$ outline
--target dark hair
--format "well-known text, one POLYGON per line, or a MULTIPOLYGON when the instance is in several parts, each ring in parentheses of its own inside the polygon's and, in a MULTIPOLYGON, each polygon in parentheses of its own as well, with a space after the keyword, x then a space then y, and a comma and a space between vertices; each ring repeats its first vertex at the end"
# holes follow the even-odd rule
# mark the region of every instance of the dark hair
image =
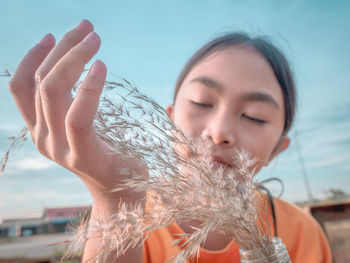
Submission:
POLYGON ((177 80, 174 95, 174 103, 179 90, 185 78, 195 65, 216 51, 224 49, 232 46, 241 45, 251 47, 258 51, 270 64, 282 90, 285 108, 285 122, 283 130, 283 136, 287 133, 291 127, 294 118, 296 105, 296 90, 292 72, 286 58, 280 50, 266 37, 251 37, 244 33, 229 33, 231 34, 226 34, 211 41, 205 45, 194 54, 184 67, 177 80))

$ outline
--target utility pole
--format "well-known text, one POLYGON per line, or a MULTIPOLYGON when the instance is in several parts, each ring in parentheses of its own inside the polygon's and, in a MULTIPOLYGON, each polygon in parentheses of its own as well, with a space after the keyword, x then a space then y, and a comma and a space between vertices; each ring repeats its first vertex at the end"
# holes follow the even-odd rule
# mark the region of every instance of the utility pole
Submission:
POLYGON ((307 173, 305 165, 301 152, 299 141, 297 137, 297 132, 295 132, 295 139, 297 151, 299 159, 299 161, 301 168, 302 174, 306 188, 308 196, 309 201, 310 203, 314 203, 314 199, 311 192, 311 189, 307 174, 307 173))

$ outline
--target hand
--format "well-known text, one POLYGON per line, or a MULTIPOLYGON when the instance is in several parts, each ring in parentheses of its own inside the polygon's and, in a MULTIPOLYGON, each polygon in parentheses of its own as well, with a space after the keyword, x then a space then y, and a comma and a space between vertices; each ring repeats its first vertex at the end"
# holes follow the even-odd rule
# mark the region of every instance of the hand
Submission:
POLYGON ((118 202, 120 197, 130 200, 137 199, 128 193, 116 193, 112 194, 108 192, 122 177, 118 172, 120 168, 138 169, 138 171, 146 174, 147 170, 140 165, 135 167, 135 162, 125 162, 115 155, 108 154, 108 146, 97 137, 93 123, 106 76, 106 67, 103 62, 98 60, 93 64, 74 99, 71 94, 71 90, 83 72, 85 64, 95 55, 99 48, 101 42, 99 37, 93 30, 93 26, 88 20, 83 20, 77 27, 65 34, 61 41, 56 46, 54 37, 50 34, 46 35, 41 41, 28 52, 19 65, 9 84, 9 88, 20 111, 30 131, 33 140, 40 153, 62 166, 77 174, 85 183, 89 189, 95 202, 118 202))

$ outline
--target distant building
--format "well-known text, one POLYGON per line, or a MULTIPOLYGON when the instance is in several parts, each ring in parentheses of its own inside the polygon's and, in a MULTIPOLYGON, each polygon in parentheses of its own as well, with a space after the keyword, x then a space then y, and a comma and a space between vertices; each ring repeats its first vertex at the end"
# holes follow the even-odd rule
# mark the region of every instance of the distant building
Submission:
POLYGON ((25 218, 21 219, 19 218, 17 219, 5 219, 0 226, 0 237, 10 237, 26 236, 38 234, 47 233, 47 226, 44 221, 43 218, 25 218))
POLYGON ((81 215, 85 213, 90 210, 91 206, 83 206, 81 207, 77 207, 55 208, 45 208, 44 210, 43 217, 46 221, 48 225, 49 231, 49 233, 65 232, 66 228, 67 225, 71 222, 76 219, 81 215))
POLYGON ((40 234, 56 233, 61 232, 65 232, 68 224, 77 219, 79 215, 86 213, 90 210, 91 206, 82 206, 78 207, 73 207, 51 208, 45 208, 41 217, 37 218, 26 218, 4 219, 0 226, 0 238, 9 237, 9 238, 21 236, 28 236, 40 234))

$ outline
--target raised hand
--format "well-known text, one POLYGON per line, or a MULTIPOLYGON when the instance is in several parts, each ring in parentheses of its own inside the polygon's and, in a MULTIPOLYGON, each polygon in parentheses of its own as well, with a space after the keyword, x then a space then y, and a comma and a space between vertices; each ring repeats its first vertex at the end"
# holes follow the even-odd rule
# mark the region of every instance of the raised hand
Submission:
POLYGON ((98 60, 93 64, 74 99, 71 94, 72 88, 79 78, 83 71, 85 66, 98 50, 101 42, 100 38, 93 30, 93 26, 88 20, 83 20, 77 27, 65 34, 61 41, 56 46, 54 37, 50 34, 46 35, 41 41, 28 52, 21 62, 11 80, 9 86, 11 92, 22 115, 30 131, 32 138, 40 153, 76 174, 85 182, 91 193, 95 203, 118 203, 120 197, 131 201, 137 198, 126 193, 110 193, 109 190, 122 179, 118 168, 129 168, 136 169, 140 172, 146 174, 147 170, 133 162, 126 162, 115 155, 108 154, 108 146, 97 137, 93 124, 93 120, 96 112, 106 76, 106 67, 103 62, 98 60))

